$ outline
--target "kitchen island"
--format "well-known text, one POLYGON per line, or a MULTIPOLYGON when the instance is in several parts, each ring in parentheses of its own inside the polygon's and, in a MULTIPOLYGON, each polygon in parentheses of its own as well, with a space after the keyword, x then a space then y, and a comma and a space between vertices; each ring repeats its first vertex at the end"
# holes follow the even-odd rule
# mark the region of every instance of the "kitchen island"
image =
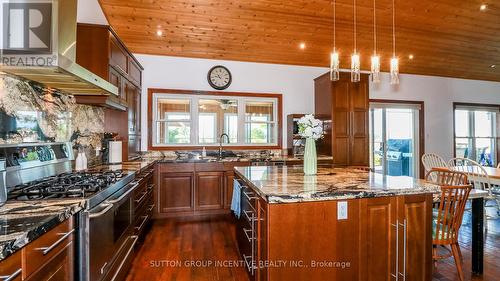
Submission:
POLYGON ((282 167, 235 167, 235 178, 241 187, 240 214, 237 224, 237 237, 239 250, 252 280, 389 280, 397 278, 403 280, 431 280, 432 268, 432 194, 440 191, 439 187, 421 180, 405 177, 392 177, 354 169, 345 169, 320 166, 317 175, 305 177, 301 166, 286 166, 282 167))

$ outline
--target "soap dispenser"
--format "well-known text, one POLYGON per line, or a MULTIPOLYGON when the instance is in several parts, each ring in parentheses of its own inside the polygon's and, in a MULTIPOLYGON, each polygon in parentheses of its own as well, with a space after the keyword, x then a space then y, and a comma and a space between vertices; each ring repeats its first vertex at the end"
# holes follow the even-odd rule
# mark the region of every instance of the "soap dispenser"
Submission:
POLYGON ((76 171, 80 171, 85 169, 84 167, 85 159, 84 161, 85 154, 84 154, 82 146, 78 146, 78 153, 75 162, 75 169, 76 171))

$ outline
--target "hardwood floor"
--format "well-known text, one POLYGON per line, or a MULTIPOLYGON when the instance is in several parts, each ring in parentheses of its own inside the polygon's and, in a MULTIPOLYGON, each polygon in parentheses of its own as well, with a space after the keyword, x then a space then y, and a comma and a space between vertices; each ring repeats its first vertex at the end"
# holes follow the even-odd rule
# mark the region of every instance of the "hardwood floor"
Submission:
MULTIPOLYGON (((127 281, 160 280, 177 281, 192 280, 215 281, 223 280, 248 281, 244 266, 239 262, 234 233, 236 233, 230 216, 219 216, 219 217, 200 220, 161 220, 155 221, 151 229, 135 259, 127 281), (214 264, 223 261, 231 261, 235 264, 231 264, 214 264), (188 261, 195 261, 200 264, 191 265, 188 261)), ((488 232, 485 240, 484 275, 471 277, 470 268, 471 235, 470 226, 470 214, 466 214, 464 218, 464 224, 461 229, 460 242, 464 258, 464 273, 467 280, 497 280, 500 275, 500 219, 488 220, 488 232)), ((438 266, 433 276, 433 281, 443 281, 458 280, 454 262, 452 258, 438 262, 438 266)))

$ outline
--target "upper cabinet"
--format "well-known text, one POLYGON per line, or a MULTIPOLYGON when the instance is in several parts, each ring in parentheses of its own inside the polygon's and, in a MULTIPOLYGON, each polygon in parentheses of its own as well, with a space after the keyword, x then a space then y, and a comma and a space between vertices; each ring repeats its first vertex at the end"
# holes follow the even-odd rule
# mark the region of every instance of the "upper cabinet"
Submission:
POLYGON ((127 93, 127 89, 125 85, 128 82, 139 89, 141 88, 142 80, 141 82, 143 68, 137 60, 122 42, 117 35, 109 26, 78 23, 77 28, 77 53, 76 57, 77 63, 112 83, 119 88, 119 93, 117 97, 111 97, 107 100, 104 98, 98 101, 96 97, 78 98, 77 102, 112 107, 115 109, 124 110, 128 107, 127 93), (117 103, 121 106, 108 106, 117 103))
POLYGON ((117 35, 109 26, 88 24, 83 24, 79 23, 77 27, 77 53, 76 57, 77 63, 98 75, 107 80, 118 88, 118 96, 86 96, 76 97, 78 103, 88 104, 108 107, 115 110, 110 110, 106 111, 106 118, 114 122, 106 122, 105 127, 105 131, 118 133, 123 142, 129 142, 124 146, 129 148, 124 155, 124 159, 137 157, 141 147, 141 124, 140 120, 141 112, 141 97, 142 75, 143 68, 137 60, 127 48, 117 35))
POLYGON ((325 136, 318 144, 318 150, 320 154, 332 155, 334 164, 341 166, 369 166, 369 114, 369 98, 368 75, 362 73, 360 82, 356 83, 350 82, 350 73, 341 73, 340 80, 334 82, 330 81, 329 72, 315 79, 315 113, 323 118, 333 121, 325 128, 325 136))

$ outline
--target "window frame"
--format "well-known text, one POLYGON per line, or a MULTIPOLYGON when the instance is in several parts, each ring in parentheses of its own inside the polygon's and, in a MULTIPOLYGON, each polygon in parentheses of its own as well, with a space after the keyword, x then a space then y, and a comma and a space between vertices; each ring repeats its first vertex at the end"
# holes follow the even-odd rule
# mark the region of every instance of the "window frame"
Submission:
POLYGON ((464 103, 455 102, 453 104, 453 153, 454 157, 457 157, 457 139, 463 139, 468 141, 468 145, 472 151, 472 157, 468 157, 477 162, 476 147, 476 140, 481 139, 488 139, 493 142, 492 153, 494 157, 492 165, 494 168, 500 160, 500 105, 490 104, 464 103), (489 137, 485 137, 475 136, 475 111, 481 111, 481 109, 491 109, 492 113, 496 111, 496 119, 492 121, 492 130, 493 136, 489 137), (468 136, 457 136, 456 131, 456 111, 459 110, 468 110, 468 118, 469 126, 468 131, 468 136))
POLYGON ((238 129, 237 133, 238 143, 234 144, 229 144, 225 143, 224 145, 233 149, 282 149, 282 144, 283 124, 282 94, 268 93, 223 92, 187 90, 148 88, 148 150, 172 150, 195 149, 217 147, 219 143, 211 144, 207 144, 199 143, 198 134, 198 99, 233 99, 238 100, 238 129), (190 122, 191 129, 190 144, 157 144, 152 141, 156 138, 156 106, 156 100, 162 97, 185 99, 190 99, 190 122), (266 101, 273 100, 274 119, 275 129, 275 143, 255 144, 245 143, 245 102, 266 101))

